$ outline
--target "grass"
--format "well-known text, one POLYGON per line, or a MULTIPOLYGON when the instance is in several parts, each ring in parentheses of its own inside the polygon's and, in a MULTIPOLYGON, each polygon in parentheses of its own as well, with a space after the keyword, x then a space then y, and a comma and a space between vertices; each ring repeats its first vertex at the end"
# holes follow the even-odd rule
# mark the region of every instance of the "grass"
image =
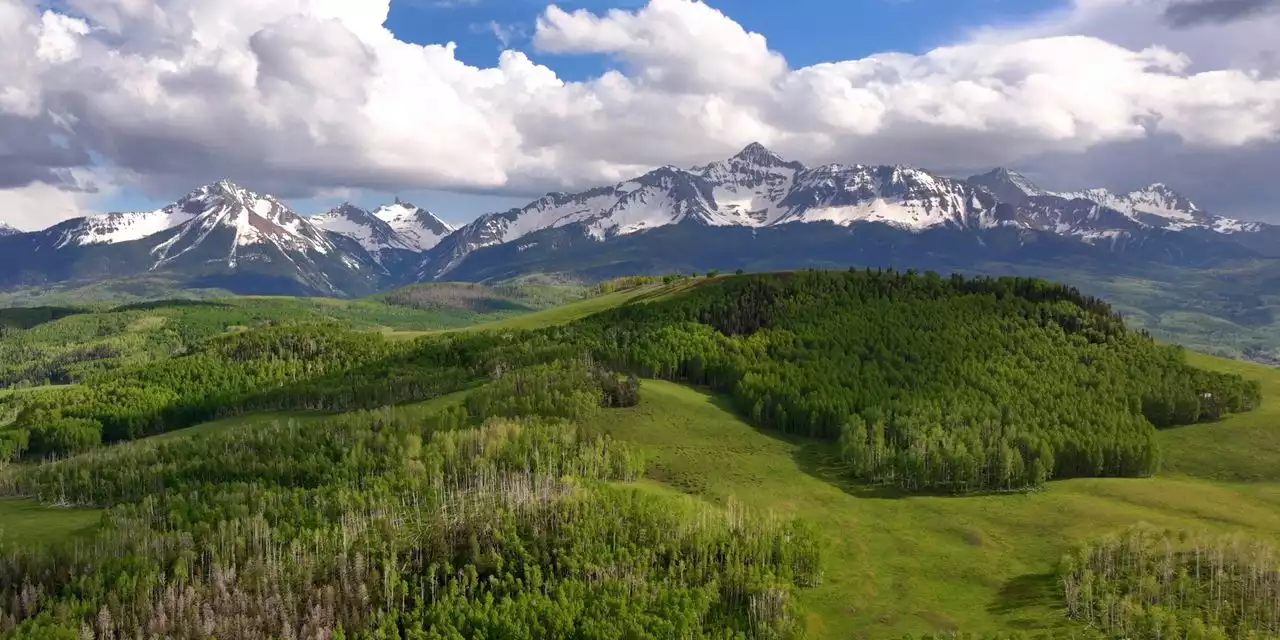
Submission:
POLYGON ((1188 362, 1200 368, 1235 373, 1259 381, 1262 386, 1263 405, 1254 411, 1229 416, 1221 421, 1187 426, 1162 431, 1159 435, 1163 456, 1162 473, 1166 475, 1181 476, 1231 482, 1280 482, 1280 370, 1264 365, 1188 352, 1188 362))
POLYGON ((31 500, 8 498, 0 498, 0 547, 9 542, 26 544, 55 542, 87 534, 97 526, 102 512, 96 509, 64 508, 43 505, 31 500))
POLYGON ((518 330, 530 330, 565 324, 624 305, 660 300, 698 285, 706 279, 690 279, 671 284, 646 285, 587 298, 543 310, 470 326, 460 329, 466 331, 497 330, 507 329, 518 330))
POLYGON ((732 497, 758 507, 808 519, 817 525, 828 545, 827 575, 822 585, 799 596, 813 636, 821 638, 886 638, 929 631, 1060 630, 1072 628, 1059 607, 1054 571, 1057 560, 1076 542, 1143 521, 1162 526, 1243 530, 1280 539, 1280 485, 1230 484, 1182 476, 1141 479, 1084 479, 1055 482, 1035 493, 965 497, 899 497, 846 482, 833 462, 829 444, 786 438, 754 429, 735 416, 719 398, 685 387, 660 381, 644 381, 639 407, 610 411, 595 427, 640 445, 650 456, 649 484, 722 502, 732 497))

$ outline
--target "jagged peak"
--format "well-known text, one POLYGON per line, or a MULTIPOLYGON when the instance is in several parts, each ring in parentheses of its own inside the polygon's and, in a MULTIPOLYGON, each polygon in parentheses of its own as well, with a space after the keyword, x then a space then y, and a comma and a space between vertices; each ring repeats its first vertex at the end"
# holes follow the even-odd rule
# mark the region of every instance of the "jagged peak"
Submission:
POLYGON ((1041 188, 1026 176, 1018 171, 1004 167, 996 167, 986 172, 970 177, 967 181, 979 184, 993 191, 999 196, 1010 198, 1010 193, 1003 192, 1010 188, 1015 189, 1024 196, 1029 197, 1048 195, 1047 191, 1041 188))
POLYGON ((736 160, 764 166, 774 166, 786 164, 790 164, 779 155, 758 142, 751 142, 735 155, 730 158, 730 160, 736 160))
POLYGON ((345 201, 340 204, 329 211, 329 213, 341 214, 350 217, 353 215, 360 216, 369 216, 369 211, 348 201, 345 201))

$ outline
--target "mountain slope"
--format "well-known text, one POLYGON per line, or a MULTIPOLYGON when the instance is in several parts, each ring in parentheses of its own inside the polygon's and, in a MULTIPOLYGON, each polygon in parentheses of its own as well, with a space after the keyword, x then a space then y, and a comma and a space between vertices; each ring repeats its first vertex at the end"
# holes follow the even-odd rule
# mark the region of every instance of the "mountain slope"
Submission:
POLYGON ((0 237, 5 236, 11 235, 15 235, 22 232, 17 229, 5 223, 0 222, 0 237))
POLYGON ((186 223, 195 217, 196 213, 184 209, 178 202, 158 210, 147 212, 120 212, 75 219, 61 228, 61 234, 54 248, 59 248, 97 244, 115 244, 139 240, 186 223))

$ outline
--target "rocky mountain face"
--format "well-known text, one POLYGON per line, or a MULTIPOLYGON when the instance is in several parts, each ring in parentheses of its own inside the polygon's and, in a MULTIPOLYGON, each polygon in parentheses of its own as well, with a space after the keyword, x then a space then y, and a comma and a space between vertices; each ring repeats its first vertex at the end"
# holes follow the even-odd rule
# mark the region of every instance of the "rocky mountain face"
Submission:
POLYGON ((271 196, 256 194, 226 181, 203 187, 157 211, 111 214, 70 220, 35 233, 8 233, 0 241, 0 287, 158 271, 181 273, 205 283, 267 282, 262 287, 332 295, 353 295, 413 281, 484 278, 547 270, 602 274, 620 269, 664 270, 684 264, 753 265, 787 268, 822 263, 962 266, 980 260, 1024 261, 1066 256, 1075 261, 1144 260, 1189 267, 1280 254, 1280 227, 1213 215, 1161 183, 1123 195, 1098 189, 1069 193, 1050 192, 1014 171, 999 169, 960 180, 907 166, 840 164, 806 167, 754 143, 728 159, 688 168, 664 166, 624 182, 576 193, 550 193, 522 207, 485 215, 456 230, 426 209, 400 201, 368 211, 348 203, 314 217, 301 216, 271 196))

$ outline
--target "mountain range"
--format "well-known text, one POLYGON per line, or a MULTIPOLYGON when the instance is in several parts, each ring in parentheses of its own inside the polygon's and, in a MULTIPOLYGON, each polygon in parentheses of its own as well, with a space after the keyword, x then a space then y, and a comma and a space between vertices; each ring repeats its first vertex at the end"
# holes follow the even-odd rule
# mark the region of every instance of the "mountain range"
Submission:
POLYGON ((162 209, 71 219, 40 231, 21 233, 0 222, 0 289, 156 273, 171 276, 191 287, 218 287, 242 293, 359 295, 415 281, 496 279, 541 271, 604 277, 621 273, 720 268, 784 268, 857 264, 927 268, 961 268, 978 261, 1025 262, 1066 261, 1104 266, 1135 262, 1201 267, 1280 254, 1280 227, 1230 218, 1205 211, 1163 183, 1120 195, 1099 188, 1070 193, 1045 191, 1017 172, 1001 168, 966 178, 947 177, 909 166, 842 164, 807 167, 753 143, 732 157, 697 167, 663 166, 630 180, 577 193, 549 193, 522 207, 484 215, 456 230, 428 210, 400 201, 369 211, 348 203, 314 216, 301 215, 270 195, 261 195, 225 180, 197 189, 162 209))

